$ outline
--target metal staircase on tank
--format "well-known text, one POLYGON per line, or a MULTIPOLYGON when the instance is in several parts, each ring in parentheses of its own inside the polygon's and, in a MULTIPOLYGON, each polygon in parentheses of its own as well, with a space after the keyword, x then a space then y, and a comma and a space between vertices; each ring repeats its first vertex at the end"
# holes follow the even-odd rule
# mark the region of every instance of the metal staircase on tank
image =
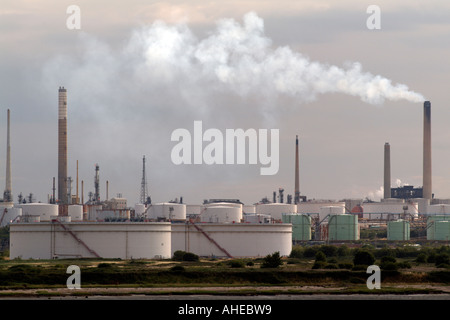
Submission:
POLYGON ((218 244, 215 240, 210 237, 203 229, 196 224, 194 223, 192 219, 189 219, 189 223, 191 224, 200 232, 211 242, 219 249, 226 254, 229 258, 233 258, 229 252, 218 244))
POLYGON ((93 250, 74 233, 69 229, 60 221, 58 219, 54 219, 53 222, 56 222, 67 232, 79 243, 86 248, 89 252, 95 256, 95 257, 100 258, 100 256, 93 250))

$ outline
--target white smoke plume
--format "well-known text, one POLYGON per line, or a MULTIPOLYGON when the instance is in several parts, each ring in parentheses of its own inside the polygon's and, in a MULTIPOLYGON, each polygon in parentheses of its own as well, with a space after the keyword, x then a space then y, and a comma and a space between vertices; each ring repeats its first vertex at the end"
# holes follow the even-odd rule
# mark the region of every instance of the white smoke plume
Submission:
POLYGON ((384 195, 384 187, 382 185, 378 190, 374 191, 372 191, 368 192, 365 198, 369 199, 370 200, 380 200, 384 195))
POLYGON ((285 94, 297 97, 302 102, 314 100, 319 94, 334 93, 341 93, 359 97, 362 101, 372 104, 381 104, 387 99, 392 101, 405 100, 412 102, 422 102, 426 99, 420 94, 409 90, 405 84, 394 84, 389 79, 363 71, 360 63, 356 62, 347 65, 343 68, 312 61, 300 53, 294 51, 288 47, 272 48, 272 42, 264 33, 264 21, 252 12, 244 16, 242 25, 232 19, 225 19, 218 22, 216 30, 204 39, 197 39, 186 25, 176 25, 172 26, 160 21, 134 32, 126 51, 130 55, 144 55, 146 72, 151 72, 153 78, 164 83, 172 83, 181 79, 212 87, 218 90, 231 90, 242 95, 251 93, 267 95, 272 94, 285 94))

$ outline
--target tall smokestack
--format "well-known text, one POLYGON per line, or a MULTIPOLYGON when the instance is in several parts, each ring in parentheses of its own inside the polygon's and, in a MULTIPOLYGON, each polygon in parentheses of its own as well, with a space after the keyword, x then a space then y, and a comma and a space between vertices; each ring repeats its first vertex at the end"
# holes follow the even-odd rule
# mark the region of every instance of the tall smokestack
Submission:
POLYGON ((67 191, 67 124, 67 90, 63 87, 59 87, 58 106, 58 196, 59 204, 68 204, 67 191))
POLYGON ((431 105, 430 101, 424 101, 424 116, 423 149, 423 198, 431 200, 432 198, 432 174, 431 151, 431 105))
POLYGON ((4 194, 4 202, 13 202, 12 195, 11 171, 11 167, 10 140, 10 109, 8 109, 7 112, 7 149, 6 170, 6 182, 4 194))
POLYGON ((295 188, 294 203, 297 204, 300 202, 300 198, 299 179, 299 159, 298 140, 298 134, 296 137, 296 144, 295 167, 295 188))
POLYGON ((384 199, 391 198, 391 178, 390 157, 390 147, 389 143, 386 142, 384 146, 384 199))

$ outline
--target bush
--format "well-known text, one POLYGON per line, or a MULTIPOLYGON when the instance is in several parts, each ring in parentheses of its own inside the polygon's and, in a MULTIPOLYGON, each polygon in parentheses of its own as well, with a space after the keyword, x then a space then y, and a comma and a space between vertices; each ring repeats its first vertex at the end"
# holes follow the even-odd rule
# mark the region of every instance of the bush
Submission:
POLYGON ((172 259, 176 261, 183 261, 183 257, 186 252, 184 251, 178 250, 174 252, 173 257, 172 259))
POLYGON ((352 271, 364 271, 362 270, 366 271, 368 266, 366 265, 354 265, 352 269, 352 271))
POLYGON ((426 263, 427 261, 427 255, 424 253, 419 253, 416 258, 415 261, 415 262, 420 263, 426 263))
POLYGON ((113 268, 114 266, 113 264, 107 263, 101 263, 96 266, 99 268, 113 268))
POLYGON ((239 260, 232 260, 230 264, 231 268, 244 268, 245 266, 244 262, 239 260))
POLYGON ((279 252, 276 252, 271 255, 270 254, 265 257, 261 266, 261 268, 276 268, 283 264, 279 252))
POLYGON ((326 262, 326 256, 322 251, 318 251, 315 256, 315 261, 318 262, 326 262))
POLYGON ((436 254, 435 263, 436 267, 437 265, 446 264, 450 264, 450 258, 449 254, 445 253, 441 253, 437 255, 436 254))
POLYGON ((437 257, 436 253, 432 252, 428 255, 427 262, 430 263, 435 263, 436 259, 436 255, 437 257))
POLYGON ((396 258, 392 256, 383 256, 381 259, 381 263, 392 262, 392 263, 396 263, 396 258))
POLYGON ((325 269, 339 269, 337 265, 335 264, 327 264, 325 267, 325 269))
POLYGON ((397 271, 398 269, 398 265, 396 263, 389 261, 385 262, 380 264, 380 269, 388 271, 397 271))
POLYGON ((324 269, 326 266, 327 265, 326 262, 322 261, 316 261, 312 267, 312 269, 324 269))
POLYGON ((185 261, 189 261, 193 262, 195 261, 199 261, 199 256, 195 254, 190 252, 187 252, 183 255, 182 260, 185 261))
POLYGON ((397 263, 398 267, 404 269, 408 268, 407 269, 411 268, 411 264, 409 262, 405 261, 406 262, 401 262, 397 263))
POLYGON ((337 255, 337 251, 338 251, 337 247, 332 245, 322 245, 319 249, 319 251, 323 252, 326 256, 327 257, 332 257, 337 255))
POLYGON ((372 265, 375 261, 373 254, 365 250, 360 250, 356 252, 353 261, 354 265, 363 265, 367 266, 372 265))
POLYGON ((185 271, 185 267, 181 266, 182 265, 176 265, 178 266, 174 266, 170 268, 171 271, 176 272, 183 272, 185 271))
POLYGON ((337 264, 338 262, 336 258, 331 258, 327 260, 328 263, 337 264))
POLYGON ((340 246, 337 250, 337 255, 341 257, 349 256, 351 253, 349 247, 345 245, 340 246))
POLYGON ((301 247, 296 247, 294 248, 293 248, 289 256, 289 258, 299 258, 299 259, 303 257, 303 251, 301 247))
POLYGON ((353 264, 349 263, 342 263, 338 264, 338 267, 341 269, 351 269, 353 268, 353 264))
POLYGON ((248 266, 254 266, 254 262, 252 261, 250 261, 245 264, 248 266))
POLYGON ((318 246, 314 246, 310 247, 307 247, 303 252, 303 256, 306 257, 310 258, 315 257, 315 256, 318 251, 318 246))

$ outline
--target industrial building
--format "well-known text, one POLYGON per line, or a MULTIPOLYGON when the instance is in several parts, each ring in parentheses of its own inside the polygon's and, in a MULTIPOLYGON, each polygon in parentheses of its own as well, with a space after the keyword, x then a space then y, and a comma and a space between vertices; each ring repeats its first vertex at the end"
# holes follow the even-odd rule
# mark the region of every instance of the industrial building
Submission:
POLYGON ((77 165, 77 187, 76 196, 71 196, 71 179, 67 173, 68 146, 67 141, 67 89, 60 87, 58 91, 58 195, 53 194, 51 203, 13 203, 12 197, 10 153, 10 114, 8 109, 6 184, 3 201, 0 205, 2 212, 0 226, 10 225, 10 258, 52 259, 74 257, 94 257, 132 259, 136 258, 161 259, 170 258, 176 250, 189 251, 201 256, 218 257, 259 257, 278 252, 283 256, 289 255, 293 244, 312 240, 331 241, 354 241, 360 239, 360 229, 374 225, 386 227, 388 232, 387 240, 406 241, 410 240, 410 228, 417 224, 426 226, 428 240, 447 240, 450 235, 450 200, 433 198, 431 187, 431 105, 429 101, 424 102, 424 123, 423 188, 406 188, 400 190, 391 187, 390 144, 384 143, 384 197, 380 202, 368 201, 361 199, 325 200, 308 199, 300 193, 299 164, 299 140, 297 135, 295 142, 295 159, 294 200, 290 194, 284 204, 284 188, 279 188, 279 195, 273 192, 273 202, 265 198, 254 204, 244 204, 237 199, 210 199, 201 204, 184 204, 182 198, 167 202, 153 203, 147 189, 147 181, 145 173, 145 155, 143 161, 140 202, 131 208, 127 205, 127 201, 119 195, 109 199, 107 182, 106 200, 101 201, 99 188, 100 182, 99 164, 95 164, 94 193, 89 193, 89 200, 84 203, 83 180, 81 184, 81 204, 78 193, 78 160, 77 165))

